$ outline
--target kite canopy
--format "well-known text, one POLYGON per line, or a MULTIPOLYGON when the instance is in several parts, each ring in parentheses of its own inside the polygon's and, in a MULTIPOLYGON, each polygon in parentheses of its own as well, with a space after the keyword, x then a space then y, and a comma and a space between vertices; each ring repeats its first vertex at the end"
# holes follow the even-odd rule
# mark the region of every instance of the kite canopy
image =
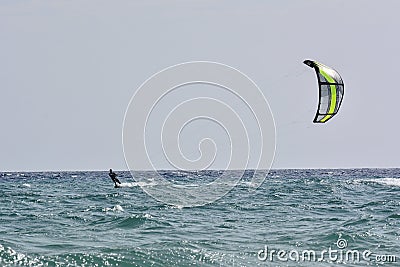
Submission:
POLYGON ((322 64, 318 62, 310 60, 306 60, 302 62, 310 67, 315 69, 317 76, 318 80, 319 92, 319 101, 318 108, 317 112, 313 121, 315 123, 325 123, 335 115, 338 111, 340 107, 343 98, 344 92, 344 84, 342 79, 338 72, 333 69, 322 64))

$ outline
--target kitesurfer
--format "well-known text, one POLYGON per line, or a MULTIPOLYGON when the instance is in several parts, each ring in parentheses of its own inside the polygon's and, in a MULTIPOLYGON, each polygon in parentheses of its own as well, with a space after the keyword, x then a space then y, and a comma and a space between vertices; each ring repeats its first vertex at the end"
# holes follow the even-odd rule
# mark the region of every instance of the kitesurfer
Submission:
POLYGON ((116 179, 117 174, 110 169, 109 171, 109 175, 113 182, 114 182, 115 186, 116 187, 120 187, 116 184, 118 183, 119 184, 121 184, 121 183, 117 177, 116 179))

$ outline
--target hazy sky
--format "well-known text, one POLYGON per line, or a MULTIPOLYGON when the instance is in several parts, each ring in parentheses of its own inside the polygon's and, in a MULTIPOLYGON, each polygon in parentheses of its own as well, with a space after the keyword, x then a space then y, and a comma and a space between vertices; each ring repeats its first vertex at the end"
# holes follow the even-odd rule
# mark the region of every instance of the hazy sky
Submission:
MULTIPOLYGON (((126 108, 132 96, 139 86, 153 74, 171 65, 196 60, 213 61, 229 65, 245 73, 261 88, 269 103, 276 122, 277 148, 273 168, 338 168, 361 167, 400 167, 398 110, 400 95, 399 84, 395 81, 398 76, 400 37, 399 1, 338 0, 334 1, 205 1, 9 1, 0 1, 0 148, 0 170, 83 170, 126 169, 122 146, 122 125, 126 108), (340 113, 326 124, 312 124, 318 101, 315 72, 301 63, 305 59, 313 59, 335 68, 343 77, 345 84, 345 94, 340 113)), ((185 138, 184 145, 190 143, 190 138, 185 138)))

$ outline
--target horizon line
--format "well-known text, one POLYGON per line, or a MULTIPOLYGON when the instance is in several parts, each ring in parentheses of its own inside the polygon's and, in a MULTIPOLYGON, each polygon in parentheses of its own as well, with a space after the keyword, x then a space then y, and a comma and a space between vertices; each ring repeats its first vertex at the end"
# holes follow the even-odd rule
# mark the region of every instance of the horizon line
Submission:
MULTIPOLYGON (((286 170, 339 170, 362 169, 399 169, 400 167, 308 167, 310 168, 302 167, 292 168, 281 168, 259 169, 252 168, 244 169, 217 169, 195 170, 196 169, 190 170, 168 169, 164 169, 150 170, 152 169, 134 170, 140 172, 163 171, 185 171, 189 172, 210 171, 256 171, 254 170, 263 171, 286 170)), ((108 172, 110 169, 100 169, 102 170, 94 169, 90 169, 86 170, 82 169, 78 169, 76 170, 0 170, 0 173, 13 173, 36 172, 108 172)), ((123 169, 113 169, 114 171, 121 172, 131 172, 131 170, 123 169)))

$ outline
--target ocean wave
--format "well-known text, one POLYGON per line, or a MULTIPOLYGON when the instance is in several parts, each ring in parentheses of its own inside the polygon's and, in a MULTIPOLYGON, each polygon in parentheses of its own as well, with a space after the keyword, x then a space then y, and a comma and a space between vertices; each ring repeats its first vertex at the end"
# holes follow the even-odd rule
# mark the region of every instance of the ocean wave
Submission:
POLYGON ((392 186, 400 187, 400 178, 378 178, 374 179, 369 179, 363 180, 361 181, 367 182, 371 182, 383 185, 392 186))
POLYGON ((119 183, 118 187, 139 187, 154 186, 159 185, 155 182, 124 182, 120 184, 119 183))
POLYGON ((121 212, 125 210, 121 207, 123 206, 117 205, 115 205, 115 206, 111 208, 109 207, 103 208, 104 213, 105 212, 112 211, 117 212, 121 212))
POLYGON ((139 227, 138 226, 143 224, 152 217, 151 216, 150 214, 145 214, 143 215, 132 215, 126 218, 122 218, 117 224, 118 229, 119 228, 128 229, 139 227))
POLYGON ((132 262, 132 259, 127 259, 119 253, 98 253, 94 254, 88 253, 66 253, 44 256, 46 255, 27 255, 16 251, 10 247, 5 247, 0 244, 0 266, 80 266, 84 267, 95 266, 131 266, 132 262))

